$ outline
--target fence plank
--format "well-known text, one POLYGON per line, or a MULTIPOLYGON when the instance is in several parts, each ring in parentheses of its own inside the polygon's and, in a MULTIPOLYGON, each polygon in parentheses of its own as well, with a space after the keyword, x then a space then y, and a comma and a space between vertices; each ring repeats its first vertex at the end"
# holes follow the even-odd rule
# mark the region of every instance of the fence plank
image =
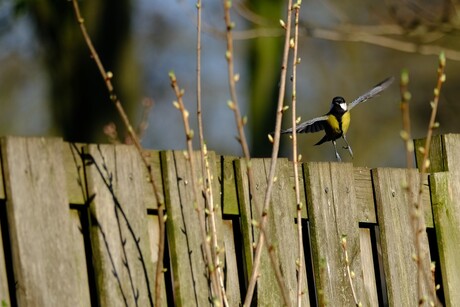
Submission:
POLYGON ((320 304, 325 303, 331 306, 350 306, 355 304, 347 272, 344 254, 341 243, 342 236, 346 236, 351 271, 355 272, 354 286, 358 299, 365 307, 370 305, 370 299, 363 290, 363 273, 361 263, 360 237, 358 216, 352 164, 346 163, 306 163, 305 167, 306 173, 308 208, 311 226, 311 235, 313 259, 315 270, 316 287, 319 294, 320 304))
POLYGON ((79 281, 79 287, 74 290, 77 296, 82 301, 80 302, 81 306, 89 306, 91 305, 89 284, 85 250, 84 241, 80 216, 81 213, 77 210, 71 209, 70 212, 70 216, 72 225, 71 230, 71 240, 74 244, 75 248, 75 252, 72 256, 76 267, 77 280, 79 281))
MULTIPOLYGON (((297 268, 296 263, 299 251, 297 247, 298 243, 298 238, 296 224, 294 218, 297 214, 294 184, 294 172, 292 163, 285 159, 279 159, 277 163, 276 181, 273 186, 270 209, 269 207, 269 221, 267 229, 268 242, 275 248, 279 263, 280 269, 283 275, 284 281, 283 281, 289 292, 292 304, 297 301, 297 285, 296 281, 297 275, 297 268)), ((255 175, 256 186, 262 193, 258 194, 264 196, 271 162, 270 158, 261 160, 257 159, 256 161, 263 161, 265 167, 256 167, 261 173, 255 175)), ((302 274, 304 294, 302 297, 302 305, 309 306, 309 297, 305 266, 304 260, 302 266, 302 274)), ((273 294, 268 286, 266 292, 258 294, 259 297, 259 305, 270 305, 272 301, 270 298, 273 294), (265 304, 260 300, 260 296, 264 296, 265 304)), ((269 279, 263 269, 261 278, 259 278, 258 291, 264 286, 264 281, 269 279)), ((301 202, 305 204, 305 199, 302 179, 299 185, 301 192, 301 202)), ((278 284, 271 285, 274 280, 271 276, 269 284, 278 290, 278 284)), ((271 263, 267 263, 264 267, 271 270, 271 263)), ((306 206, 303 206, 303 216, 306 216, 306 206)), ((303 177, 300 167, 299 177, 303 177)), ((263 204, 262 200, 259 204, 263 204)))
MULTIPOLYGON (((415 305, 418 301, 417 292, 417 267, 415 262, 412 258, 415 252, 414 237, 412 227, 411 216, 413 213, 412 208, 407 191, 403 186, 407 181, 407 172, 412 172, 413 182, 412 190, 414 194, 418 189, 418 172, 414 169, 409 170, 405 169, 390 169, 380 168, 373 170, 373 175, 376 197, 377 214, 381 240, 385 277, 388 290, 388 298, 390 306, 410 306, 415 305)), ((428 251, 428 242, 426 233, 422 234, 423 241, 422 245, 424 254, 423 261, 423 268, 430 268, 430 259, 428 251)))
POLYGON ((441 270, 443 288, 440 290, 444 292, 446 306, 456 306, 460 300, 460 292, 457 290, 460 289, 460 258, 458 255, 460 244, 460 210, 459 201, 460 193, 458 183, 460 178, 454 180, 452 174, 447 173, 435 173, 431 175, 430 184, 431 182, 433 201, 433 211, 436 234, 440 260, 440 267, 437 263, 436 270, 441 270))
MULTIPOLYGON (((163 197, 163 180, 161 171, 160 152, 158 151, 149 150, 144 152, 150 165, 153 171, 153 177, 157 188, 160 193, 160 196, 163 197)), ((144 186, 144 201, 148 209, 158 209, 158 203, 151 184, 147 179, 149 178, 146 167, 143 167, 143 178, 146 178, 143 182, 144 186)))
POLYGON ((22 306, 86 306, 86 301, 78 295, 81 281, 77 279, 78 269, 74 261, 75 246, 71 234, 71 225, 66 188, 62 154, 62 141, 57 139, 7 137, 2 139, 2 157, 7 199, 7 214, 13 259, 13 267, 17 288, 16 292, 18 304, 22 306))
POLYGON ((222 177, 223 209, 223 213, 230 215, 239 215, 238 198, 236 184, 234 165, 234 161, 239 159, 235 157, 223 156, 222 159, 222 172, 221 179, 222 177))
MULTIPOLYGON (((202 238, 193 195, 192 176, 195 177, 196 184, 200 185, 197 203, 204 209, 204 200, 202 196, 202 177, 200 153, 195 151, 192 157, 196 167, 195 174, 191 174, 187 159, 182 152, 162 151, 162 162, 165 181, 166 195, 165 195, 168 218, 167 222, 168 240, 170 245, 175 294, 175 303, 179 306, 187 306, 191 304, 199 306, 209 305, 211 298, 208 288, 207 269, 203 259, 202 238)), ((208 158, 210 170, 213 178, 213 196, 214 204, 218 209, 215 213, 216 227, 218 238, 218 245, 221 247, 225 246, 223 235, 224 231, 220 211, 221 189, 216 168, 216 156, 210 152, 208 158)), ((236 274, 237 272, 234 267, 226 274, 236 274)), ((222 259, 224 255, 220 255, 221 265, 227 263, 222 259)), ((239 277, 231 275, 230 279, 237 281, 239 277)), ((234 299, 235 295, 230 295, 229 299, 234 299)), ((239 297, 237 302, 231 303, 239 305, 239 297)))
POLYGON ((166 222, 168 238, 171 256, 171 264, 173 276, 174 287, 175 305, 180 306, 186 306, 189 304, 199 306, 204 306, 209 305, 207 274, 206 267, 203 258, 201 247, 202 242, 195 205, 193 199, 193 193, 190 179, 192 175, 189 170, 186 160, 180 152, 167 151, 161 153, 164 176, 165 193, 165 202, 168 218, 166 222))
MULTIPOLYGON (((295 196, 292 181, 293 175, 292 164, 286 159, 279 159, 277 165, 277 180, 274 184, 271 202, 268 214, 268 222, 266 227, 267 241, 274 249, 278 263, 284 278, 283 282, 288 290, 292 304, 296 303, 296 259, 298 259, 297 238, 296 226, 294 220, 296 209, 295 196)), ((255 190, 256 195, 252 195, 252 200, 249 204, 249 188, 245 172, 244 161, 240 159, 238 169, 241 173, 237 177, 245 180, 240 180, 239 189, 239 195, 247 196, 240 199, 240 207, 242 228, 244 241, 247 261, 249 261, 246 274, 249 274, 252 267, 252 261, 253 243, 257 242, 259 232, 258 228, 252 226, 252 220, 260 221, 260 211, 253 206, 255 202, 259 207, 263 204, 270 164, 270 159, 251 159, 252 164, 255 190)), ((263 249, 260 267, 260 274, 257 287, 257 305, 262 306, 281 306, 283 302, 267 250, 263 249)), ((305 290, 302 299, 303 305, 309 306, 308 290, 305 290)), ((306 278, 305 264, 303 264, 303 289, 308 289, 306 278)))
POLYGON ((77 204, 81 205, 85 204, 86 190, 85 184, 83 160, 80 156, 80 154, 84 145, 83 144, 67 143, 63 143, 62 149, 64 165, 66 174, 67 191, 69 203, 76 205, 77 204))
POLYGON ((90 204, 91 220, 91 229, 90 233, 93 253, 94 266, 97 279, 99 302, 101 306, 117 306, 132 305, 147 306, 153 304, 153 278, 154 274, 148 231, 147 207, 144 194, 145 184, 144 167, 136 150, 133 146, 121 145, 89 145, 87 151, 92 158, 93 163, 88 163, 87 170, 88 194, 94 198, 90 204))
MULTIPOLYGON (((150 241, 150 250, 151 260, 155 269, 158 261, 159 241, 160 230, 159 229, 159 220, 157 215, 151 215, 149 214, 147 218, 148 220, 148 230, 150 241)), ((167 306, 167 300, 165 287, 165 283, 162 282, 161 289, 161 298, 162 306, 167 306)), ((152 275, 152 277, 152 284, 156 281, 152 275)))
MULTIPOLYGON (((460 152, 460 135, 454 135, 450 134, 436 137, 441 141, 436 141, 432 147, 437 147, 434 152, 442 152, 442 155, 436 166, 432 168, 432 171, 449 171, 444 173, 436 173, 431 175, 430 182, 432 188, 433 210, 433 214, 440 259, 440 267, 435 268, 437 270, 441 269, 443 288, 446 306, 455 306, 459 304, 460 300, 460 294, 458 290, 460 287, 460 258, 458 254, 460 246, 460 157, 458 153, 460 152)), ((434 159, 434 154, 430 154, 430 159, 434 159)))
POLYGON ((365 295, 368 299, 369 305, 367 306, 378 306, 378 301, 376 280, 374 267, 375 267, 372 250, 371 237, 370 230, 367 228, 360 228, 360 240, 361 256, 361 260, 363 271, 363 280, 365 295))
POLYGON ((354 167, 353 171, 356 199, 358 208, 358 216, 359 222, 370 223, 377 223, 376 214, 375 215, 374 197, 372 187, 371 169, 363 167, 354 167))

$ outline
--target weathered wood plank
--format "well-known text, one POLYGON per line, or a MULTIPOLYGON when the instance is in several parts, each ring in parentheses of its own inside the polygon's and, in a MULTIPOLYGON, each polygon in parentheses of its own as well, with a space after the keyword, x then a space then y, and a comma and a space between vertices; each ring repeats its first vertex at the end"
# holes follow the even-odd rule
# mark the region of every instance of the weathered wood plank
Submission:
POLYGON ((226 295, 228 299, 229 306, 241 306, 241 294, 239 280, 239 276, 235 244, 232 221, 230 220, 222 220, 222 226, 220 230, 224 241, 225 263, 225 283, 226 295))
POLYGON ((82 205, 85 204, 86 187, 85 186, 84 170, 82 158, 80 156, 81 151, 82 153, 83 144, 63 143, 62 154, 63 152, 63 158, 66 175, 66 180, 69 203, 76 205, 78 204, 82 205))
MULTIPOLYGON (((430 164, 427 169, 427 173, 439 172, 443 171, 447 171, 448 168, 446 158, 446 153, 444 147, 444 135, 436 135, 432 137, 429 151, 430 155, 430 164)), ((415 152, 416 158, 416 164, 419 169, 423 159, 423 154, 417 149, 425 147, 425 139, 418 139, 414 141, 415 152)))
POLYGON ((81 213, 76 210, 72 209, 70 210, 71 226, 71 240, 75 247, 75 253, 71 256, 73 256, 73 261, 76 267, 76 271, 78 283, 78 288, 74 289, 75 293, 81 299, 80 306, 89 306, 91 305, 89 284, 85 250, 84 241, 80 216, 81 213))
POLYGON ((440 290, 444 292, 445 302, 446 306, 457 306, 460 301, 460 292, 457 290, 460 289, 460 258, 458 254, 460 246, 460 202, 458 201, 460 194, 458 183, 460 178, 454 180, 452 174, 447 173, 435 173, 431 175, 430 181, 432 189, 433 211, 438 250, 439 250, 440 264, 436 264, 436 270, 441 270, 443 288, 440 290))
POLYGON ((7 200, 7 214, 13 259, 13 268, 17 287, 16 294, 19 306, 87 306, 85 299, 79 296, 80 282, 74 256, 76 250, 71 233, 71 225, 62 152, 62 141, 58 139, 8 137, 2 139, 1 143, 3 167, 7 200))
MULTIPOLYGON (((430 182, 432 190, 433 212, 436 235, 440 259, 440 267, 442 274, 443 289, 444 293, 446 306, 457 306, 460 301, 460 273, 460 258, 458 254, 460 247, 460 155, 460 135, 447 134, 449 135, 439 136, 441 142, 435 142, 434 146, 441 147, 434 150, 434 153, 442 151, 442 155, 439 161, 437 167, 433 167, 431 171, 449 171, 445 173, 435 173, 430 176, 430 182)), ((430 154, 430 159, 436 159, 435 154, 430 154)), ((439 270, 439 266, 435 269, 439 270)))
POLYGON ((145 190, 145 184, 144 167, 136 150, 133 146, 121 145, 89 145, 87 149, 88 154, 92 159, 93 163, 87 163, 87 174, 88 194, 93 198, 90 204, 91 222, 92 223, 90 232, 94 265, 97 282, 99 300, 100 306, 120 306, 131 305, 148 306, 153 304, 153 279, 154 273, 148 232, 147 207, 144 194, 145 190))
POLYGON ((231 215, 239 215, 238 198, 236 184, 234 165, 234 161, 239 158, 233 157, 224 156, 222 159, 222 175, 221 175, 223 194, 223 213, 231 215))
MULTIPOLYGON (((294 218, 296 210, 295 194, 292 184, 292 163, 285 159, 279 159, 277 165, 277 178, 273 188, 271 202, 268 212, 268 222, 266 227, 267 243, 273 246, 279 266, 284 278, 283 282, 288 290, 292 305, 297 301, 296 288, 296 260, 298 256, 296 227, 294 218)), ((252 227, 252 220, 260 221, 260 209, 254 208, 254 203, 262 207, 267 186, 267 181, 270 164, 270 159, 251 159, 253 169, 255 192, 250 205, 248 201, 249 189, 245 172, 246 168, 241 166, 245 161, 239 161, 239 171, 243 171, 237 177, 246 179, 240 181, 238 194, 247 196, 240 199, 240 211, 242 215, 241 220, 243 232, 248 232, 243 234, 246 253, 252 253, 253 243, 257 242, 260 230, 256 227, 252 227)), ((283 302, 281 294, 269 256, 265 247, 261 256, 260 272, 257 288, 257 305, 262 306, 281 306, 283 302)), ((305 265, 303 263, 303 286, 305 290, 301 302, 305 306, 309 305, 308 287, 306 279, 305 265)), ((252 255, 246 255, 248 263, 246 275, 249 275, 252 267, 252 255)))
MULTIPOLYGON (((297 269, 296 262, 299 258, 298 242, 298 238, 295 220, 297 213, 297 206, 295 197, 294 174, 292 163, 285 159, 279 159, 277 163, 276 181, 273 186, 271 202, 269 209, 269 220, 267 230, 268 242, 275 248, 279 263, 280 269, 283 275, 285 285, 289 292, 292 304, 295 304, 297 300, 297 269)), ((271 161, 270 159, 263 159, 264 167, 258 167, 257 170, 261 170, 260 174, 255 173, 256 186, 261 193, 259 195, 265 194, 271 161)), ((270 299, 273 289, 279 291, 272 272, 268 287, 264 287, 266 293, 258 293, 260 305, 267 305, 259 298, 263 295, 265 301, 269 306, 274 301, 270 299)), ((304 294, 302 297, 302 306, 309 306, 309 297, 305 266, 304 260, 302 266, 302 274, 304 294)), ((259 292, 264 285, 264 281, 268 280, 265 270, 266 268, 273 272, 271 263, 267 263, 261 272, 262 276, 259 278, 258 291, 259 292)), ((303 216, 306 216, 306 212, 305 195, 303 187, 303 180, 300 180, 301 200, 303 204, 303 216)), ((303 178, 302 169, 300 166, 299 176, 303 178)), ((263 197, 260 203, 263 204, 263 197)), ((267 260, 270 262, 267 254, 267 260)))
POLYGON ((351 306, 355 304, 352 291, 347 272, 344 253, 341 242, 342 237, 346 236, 350 267, 356 277, 352 280, 356 292, 357 298, 364 306, 369 306, 371 299, 364 290, 363 279, 363 273, 361 262, 360 238, 358 212, 354 182, 352 164, 346 163, 308 163, 304 165, 306 175, 308 208, 310 220, 313 261, 315 269, 316 288, 319 294, 319 301, 331 306, 351 306))
MULTIPOLYGON (((158 261, 159 241, 160 232, 159 227, 159 220, 157 215, 148 215, 147 220, 148 218, 148 230, 150 241, 150 250, 151 260, 155 269, 158 261)), ((167 300, 165 287, 164 276, 161 282, 161 296, 162 306, 167 306, 167 300)), ((152 280, 151 282, 154 286, 155 278, 152 274, 152 280)), ((170 274, 170 272, 166 272, 166 274, 170 274)), ((151 290, 154 291, 154 289, 151 290)))
POLYGON ((360 228, 360 240, 361 256, 361 260, 363 271, 363 280, 365 295, 368 299, 369 305, 367 306, 378 306, 377 288, 374 268, 375 266, 373 259, 372 247, 370 235, 370 230, 367 228, 360 228))
POLYGON ((252 220, 260 220, 259 208, 253 210, 251 204, 251 198, 248 184, 248 180, 246 164, 244 159, 239 159, 235 161, 235 174, 239 209, 238 209, 240 216, 241 233, 243 245, 243 256, 244 270, 245 284, 246 288, 249 280, 252 269, 254 248, 253 243, 255 239, 252 227, 252 220), (253 211, 258 215, 253 216, 253 211))
MULTIPOLYGON (((148 150, 144 152, 151 167, 153 171, 153 177, 157 188, 162 198, 164 197, 163 192, 163 182, 161 170, 160 153, 159 151, 148 150)), ((158 203, 151 184, 148 179, 149 178, 148 171, 144 166, 143 169, 143 175, 145 179, 143 183, 145 191, 144 196, 144 201, 148 209, 158 209, 158 203)))
POLYGON ((180 158, 181 153, 171 151, 161 152, 163 169, 165 190, 165 203, 168 218, 166 222, 168 238, 171 256, 171 264, 173 276, 174 290, 174 302, 176 306, 187 306, 187 304, 198 306, 205 306, 209 305, 207 276, 207 271, 201 248, 202 241, 193 196, 192 186, 190 180, 192 175, 189 170, 185 157, 180 158))
MULTIPOLYGON (((199 221, 197 214, 196 207, 198 205, 204 208, 204 199, 202 195, 202 174, 200 152, 195 152, 192 157, 196 167, 195 174, 191 173, 189 164, 183 152, 176 152, 168 151, 161 154, 165 183, 165 197, 168 216, 166 224, 171 255, 175 294, 175 304, 179 306, 186 306, 193 305, 202 306, 209 305, 212 300, 208 285, 207 270, 203 257, 204 250, 199 221), (191 178, 194 176, 196 182, 199 186, 197 203, 195 203, 191 178)), ((220 205, 221 189, 216 169, 216 156, 212 153, 208 153, 209 165, 213 179, 213 205, 218 208, 215 212, 215 217, 219 247, 225 246, 223 234, 220 205)), ((226 263, 223 259, 224 255, 219 255, 221 264, 226 263)), ((237 277, 232 277, 232 280, 237 280, 237 277)), ((205 214, 204 210, 199 214, 205 214)), ((236 271, 231 269, 230 273, 236 271)))
MULTIPOLYGON (((413 205, 410 203, 407 191, 404 187, 407 183, 407 172, 412 172, 413 183, 412 192, 417 194, 419 178, 417 170, 379 168, 372 171, 376 198, 377 213, 383 257, 383 263, 388 293, 388 298, 390 306, 411 306, 416 305, 418 301, 417 292, 417 266, 412 257, 415 253, 415 244, 411 217, 413 213, 413 205)), ((423 267, 430 268, 430 257, 428 251, 428 241, 425 231, 422 235, 424 257, 423 258, 423 267)))
MULTIPOLYGON (((242 179, 238 176, 242 175, 242 173, 237 174, 239 171, 234 168, 234 164, 238 159, 234 157, 223 157, 223 169, 224 173, 223 175, 224 189, 223 194, 224 204, 224 214, 239 215, 238 197, 237 190, 237 184, 235 178, 242 179)), ((302 214, 302 218, 306 219, 307 217, 305 190, 304 185, 302 169, 301 165, 298 165, 299 170, 298 174, 299 178, 300 196, 300 201, 303 205, 302 214)), ((292 169, 292 163, 285 159, 279 159, 283 165, 283 167, 287 167, 290 165, 292 171, 286 170, 289 174, 290 184, 292 190, 295 196, 295 183, 294 172, 292 169)), ((294 206, 293 212, 293 218, 297 218, 297 213, 294 206)))
POLYGON ((354 167, 353 170, 354 181, 356 197, 358 211, 357 211, 359 222, 370 223, 377 223, 376 214, 375 215, 374 197, 372 187, 371 169, 363 167, 354 167))

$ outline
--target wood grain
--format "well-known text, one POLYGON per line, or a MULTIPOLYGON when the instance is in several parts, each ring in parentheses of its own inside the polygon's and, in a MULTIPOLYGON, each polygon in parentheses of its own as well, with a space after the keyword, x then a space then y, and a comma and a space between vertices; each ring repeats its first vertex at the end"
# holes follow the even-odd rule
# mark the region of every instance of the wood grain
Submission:
MULTIPOLYGON (((415 253, 415 238, 412 226, 413 204, 410 200, 411 199, 403 185, 407 180, 407 172, 412 172, 413 178, 413 185, 412 190, 414 194, 418 189, 418 174, 417 170, 379 168, 372 171, 373 175, 376 199, 377 214, 382 248, 383 260, 386 282, 388 290, 388 298, 390 306, 412 306, 418 301, 417 292, 418 279, 417 275, 418 269, 413 257, 415 253)), ((429 270, 425 273, 429 273, 430 256, 428 250, 428 240, 425 232, 422 233, 422 267, 429 270)), ((427 291, 426 284, 423 291, 427 291)))
POLYGON ((344 254, 341 242, 342 238, 346 237, 351 270, 356 276, 353 280, 353 285, 355 289, 358 301, 368 307, 370 300, 364 291, 362 266, 361 261, 360 234, 359 229, 358 212, 352 165, 348 163, 306 163, 306 173, 308 208, 311 226, 311 239, 313 259, 315 271, 316 288, 319 294, 320 305, 325 304, 333 306, 350 306, 355 304, 346 266, 344 254))
POLYGON ((1 147, 7 202, 7 214, 12 252, 14 273, 17 286, 16 295, 19 306, 85 306, 87 294, 80 296, 80 283, 86 281, 77 279, 82 268, 77 267, 74 256, 77 251, 72 235, 72 225, 66 189, 66 180, 62 155, 62 141, 58 139, 8 137, 2 139, 1 147))
POLYGON ((88 145, 87 154, 92 158, 87 165, 88 194, 95 198, 90 202, 91 227, 90 231, 99 302, 103 306, 119 306, 130 305, 149 306, 153 300, 153 278, 154 274, 152 258, 150 254, 147 212, 147 206, 144 195, 145 187, 144 167, 136 150, 133 146, 123 145, 88 145))

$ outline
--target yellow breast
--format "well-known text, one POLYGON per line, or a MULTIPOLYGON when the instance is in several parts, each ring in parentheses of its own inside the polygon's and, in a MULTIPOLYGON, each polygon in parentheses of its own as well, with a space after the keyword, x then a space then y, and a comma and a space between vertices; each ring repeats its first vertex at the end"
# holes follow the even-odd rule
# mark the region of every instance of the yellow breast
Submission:
POLYGON ((332 133, 339 135, 343 133, 344 134, 346 134, 349 127, 350 121, 350 114, 351 113, 347 112, 342 115, 340 123, 337 119, 335 115, 329 115, 327 120, 331 129, 330 129, 332 133))
POLYGON ((342 117, 342 130, 344 134, 346 134, 350 124, 350 121, 351 117, 350 112, 346 112, 342 117))

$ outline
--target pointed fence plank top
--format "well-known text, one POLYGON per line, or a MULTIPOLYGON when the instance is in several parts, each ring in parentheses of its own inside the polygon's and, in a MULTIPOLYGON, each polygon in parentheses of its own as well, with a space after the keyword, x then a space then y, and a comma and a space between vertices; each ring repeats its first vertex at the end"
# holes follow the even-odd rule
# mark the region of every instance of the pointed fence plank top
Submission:
MULTIPOLYGON (((135 148, 127 145, 102 145, 70 144, 58 139, 6 137, 1 140, 0 213, 0 302, 14 306, 87 306, 91 305, 130 306, 152 306, 154 299, 155 266, 159 242, 157 206, 145 168, 135 148)), ((301 190, 303 249, 298 251, 294 174, 291 161, 280 158, 268 213, 267 238, 253 304, 259 306, 283 305, 283 300, 268 252, 273 254, 291 305, 297 302, 296 277, 302 276, 302 305, 351 306, 357 301, 364 305, 417 305, 417 266, 413 259, 415 249, 412 228, 414 208, 407 191, 408 174, 415 174, 413 182, 416 187, 419 176, 416 170, 381 168, 371 170, 345 163, 306 163, 298 167, 301 190), (299 251, 304 259, 299 272, 299 251)), ((203 257, 205 244, 210 244, 222 276, 218 286, 226 288, 226 298, 230 307, 242 304, 254 259, 254 246, 260 234, 259 222, 268 179, 269 159, 252 159, 251 164, 254 175, 254 196, 250 191, 245 160, 235 157, 222 157, 210 152, 208 156, 210 179, 203 178, 200 154, 194 152, 195 173, 191 173, 189 156, 180 151, 147 151, 147 156, 166 205, 166 251, 160 276, 162 301, 165 306, 212 306, 214 298, 211 290, 209 268, 203 257), (209 209, 198 211, 212 202, 215 220, 211 228, 209 209), (206 239, 201 235, 200 214, 205 218, 206 239), (205 199, 204 183, 210 183, 210 199, 205 199), (198 199, 193 194, 192 181, 198 184, 198 199), (216 232, 216 243, 211 240, 214 227, 216 232)), ((434 260, 440 302, 452 307, 460 304, 460 264, 458 253, 460 246, 460 135, 446 135, 433 138, 430 174, 422 177, 422 206, 425 232, 421 236, 426 255, 422 260, 425 265, 434 260)))

